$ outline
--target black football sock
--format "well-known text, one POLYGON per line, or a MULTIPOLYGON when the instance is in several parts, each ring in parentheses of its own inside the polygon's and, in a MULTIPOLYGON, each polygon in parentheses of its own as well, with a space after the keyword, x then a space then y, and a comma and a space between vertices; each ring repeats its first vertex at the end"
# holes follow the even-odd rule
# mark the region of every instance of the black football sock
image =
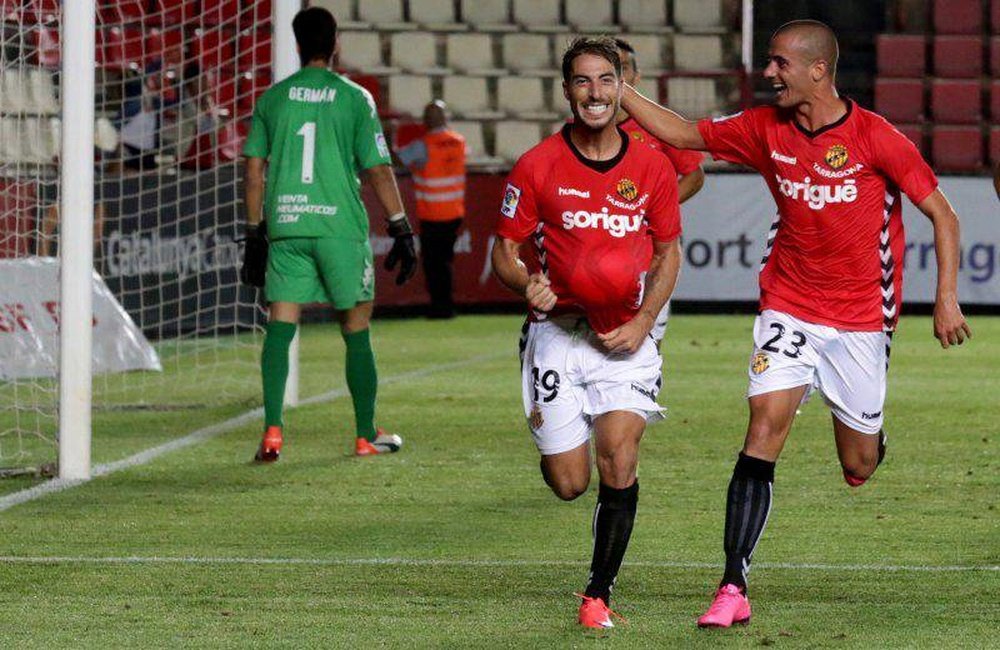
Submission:
POLYGON ((724 539, 726 559, 725 571, 721 584, 733 584, 746 591, 746 578, 753 552, 764 530, 771 507, 775 463, 748 456, 740 452, 728 489, 724 539))
POLYGON ((637 506, 639 485, 637 479, 631 486, 623 489, 615 489, 600 483, 598 501, 594 514, 593 527, 594 546, 589 580, 584 595, 593 598, 598 597, 609 603, 610 594, 625 554, 633 527, 637 506))

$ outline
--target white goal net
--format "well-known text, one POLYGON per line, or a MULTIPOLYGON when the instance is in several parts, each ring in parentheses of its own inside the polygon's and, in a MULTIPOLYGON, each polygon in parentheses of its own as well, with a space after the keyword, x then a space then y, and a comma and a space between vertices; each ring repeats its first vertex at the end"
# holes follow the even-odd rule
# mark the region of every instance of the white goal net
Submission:
MULTIPOLYGON (((95 462, 116 437, 125 448, 140 448, 199 418, 186 415, 259 403, 258 339, 264 319, 257 292, 238 283, 239 237, 242 232, 239 156, 255 97, 271 83, 271 2, 228 0, 98 0, 95 37, 94 224, 93 422, 95 462)), ((59 418, 58 269, 63 222, 75 214, 61 214, 59 199, 65 170, 59 159, 61 125, 74 119, 73 110, 60 110, 62 8, 56 0, 0 0, 4 20, 0 96, 0 261, 4 278, 0 292, 0 468, 50 468, 57 458, 59 418)))

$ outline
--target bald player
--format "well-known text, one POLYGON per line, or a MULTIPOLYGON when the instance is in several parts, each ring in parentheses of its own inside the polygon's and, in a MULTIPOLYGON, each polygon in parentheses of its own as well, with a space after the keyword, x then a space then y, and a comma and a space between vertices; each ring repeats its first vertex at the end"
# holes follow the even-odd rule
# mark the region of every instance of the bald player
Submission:
POLYGON ((865 483, 885 456, 886 437, 882 427, 890 344, 900 309, 905 245, 901 212, 901 192, 932 221, 938 273, 933 332, 944 349, 972 336, 956 297, 960 225, 935 176, 912 143, 881 117, 840 96, 835 85, 838 44, 831 29, 818 21, 802 20, 784 24, 772 35, 765 75, 775 94, 774 106, 757 107, 731 116, 691 122, 627 89, 622 102, 627 112, 655 136, 676 147, 710 151, 715 158, 750 166, 762 174, 779 209, 770 230, 760 272, 760 311, 755 321, 748 371, 749 426, 728 487, 724 538, 725 570, 711 607, 698 621, 700 627, 726 627, 751 620, 746 581, 751 557, 765 527, 770 508, 776 462, 790 430, 798 406, 817 389, 831 409, 834 438, 845 481, 854 488, 865 483))

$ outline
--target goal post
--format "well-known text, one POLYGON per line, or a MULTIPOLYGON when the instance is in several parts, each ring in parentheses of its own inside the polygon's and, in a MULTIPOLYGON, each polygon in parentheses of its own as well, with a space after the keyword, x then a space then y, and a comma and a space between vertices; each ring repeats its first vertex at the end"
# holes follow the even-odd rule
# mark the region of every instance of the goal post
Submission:
POLYGON ((59 448, 58 456, 59 478, 67 480, 85 480, 91 477, 92 340, 92 292, 94 197, 93 145, 94 139, 95 55, 96 0, 74 0, 63 4, 61 73, 61 104, 64 117, 61 132, 61 177, 60 214, 74 216, 61 222, 60 261, 60 281, 59 448))

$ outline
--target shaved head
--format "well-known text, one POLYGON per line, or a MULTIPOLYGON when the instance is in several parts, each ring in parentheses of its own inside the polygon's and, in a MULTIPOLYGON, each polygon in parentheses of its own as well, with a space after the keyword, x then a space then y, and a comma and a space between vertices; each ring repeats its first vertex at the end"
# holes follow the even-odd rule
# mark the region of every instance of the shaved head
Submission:
POLYGON ((822 60, 827 63, 831 79, 835 78, 839 52, 839 48, 836 37, 832 29, 824 23, 814 20, 796 20, 787 23, 778 28, 771 37, 772 43, 780 36, 786 36, 792 40, 794 49, 810 62, 822 60))

